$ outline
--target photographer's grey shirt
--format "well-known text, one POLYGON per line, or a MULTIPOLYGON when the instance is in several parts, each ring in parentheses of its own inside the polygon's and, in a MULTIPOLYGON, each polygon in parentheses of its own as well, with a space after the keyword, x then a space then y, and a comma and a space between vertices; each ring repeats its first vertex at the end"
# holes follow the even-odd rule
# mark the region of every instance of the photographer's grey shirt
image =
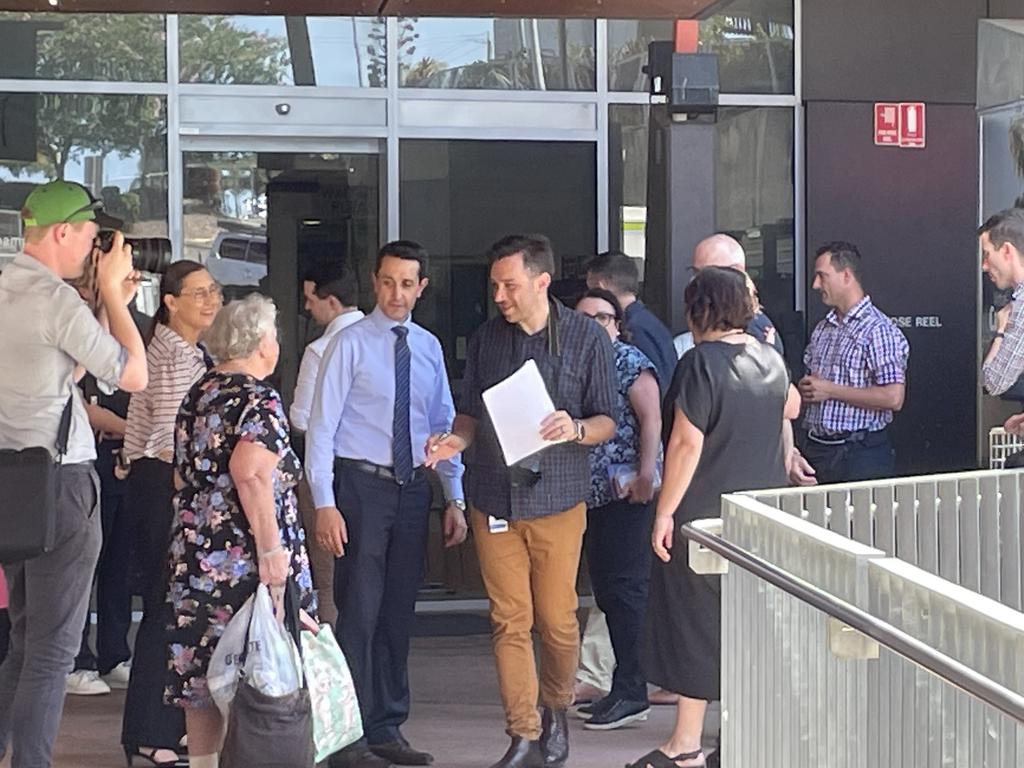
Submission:
POLYGON ((80 364, 99 381, 112 387, 119 383, 128 354, 116 339, 104 330, 78 292, 35 258, 20 253, 0 274, 0 449, 19 449, 37 446, 48 447, 54 454, 61 415, 70 395, 74 396, 71 429, 65 463, 82 463, 96 459, 95 444, 81 395, 73 380, 76 363, 80 364))

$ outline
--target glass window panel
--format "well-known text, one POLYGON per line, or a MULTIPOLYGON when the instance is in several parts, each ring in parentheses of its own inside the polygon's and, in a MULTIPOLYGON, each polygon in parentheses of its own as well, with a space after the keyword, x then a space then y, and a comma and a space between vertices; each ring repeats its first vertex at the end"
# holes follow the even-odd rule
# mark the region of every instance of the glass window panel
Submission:
POLYGON ((367 17, 201 16, 187 15, 179 17, 180 82, 216 84, 283 85, 378 87, 385 85, 386 69, 385 25, 382 19, 367 17))
MULTIPOLYGON (((167 238, 167 172, 166 107, 164 98, 136 95, 69 94, 65 93, 27 94, 0 93, 0 157, 20 158, 0 160, 0 267, 22 249, 20 210, 29 192, 39 184, 60 178, 85 184, 94 196, 103 200, 105 211, 125 221, 123 228, 128 235, 143 238, 167 238)), ((155 280, 145 280, 135 304, 150 315, 156 308, 157 288, 155 280)))
POLYGON ((187 152, 183 154, 185 175, 184 224, 184 257, 205 263, 215 278, 225 286, 227 297, 240 295, 259 286, 273 267, 272 248, 268 238, 268 223, 275 215, 295 237, 300 260, 300 272, 306 272, 309 260, 349 259, 354 273, 360 279, 364 303, 372 303, 372 291, 365 277, 371 273, 378 245, 379 229, 379 154, 311 154, 227 152, 187 152), (293 203, 289 196, 298 188, 307 196, 304 208, 293 203), (309 203, 308 195, 315 194, 318 199, 309 203))
MULTIPOLYGON (((718 54, 721 91, 725 93, 761 93, 788 94, 794 91, 793 0, 734 0, 716 6, 717 13, 699 22, 699 51, 718 54)), ((647 46, 652 40, 673 40, 673 22, 665 20, 610 20, 608 24, 609 48, 609 88, 613 91, 646 91, 648 87, 647 77, 642 70, 647 58, 647 46)))
POLYGON ((218 258, 240 262, 246 261, 246 249, 248 242, 247 240, 226 237, 220 241, 216 254, 218 258))
POLYGON ((253 241, 250 245, 247 255, 247 261, 255 264, 268 265, 268 249, 266 243, 262 243, 253 241))
POLYGON ((0 159, 0 209, 19 211, 29 190, 57 177, 85 184, 97 198, 102 198, 109 213, 124 220, 126 233, 142 237, 159 237, 167 235, 167 172, 165 99, 147 96, 51 93, 43 94, 0 94, 1 118, 9 112, 22 116, 33 115, 35 119, 6 124, 23 136, 5 136, 10 145, 30 149, 31 156, 18 161, 0 159))
POLYGON ((595 22, 584 19, 446 18, 405 18, 399 20, 399 61, 401 85, 406 87, 467 89, 592 91, 595 87, 595 22))
MULTIPOLYGON (((793 311, 795 298, 794 251, 793 112, 787 108, 720 108, 718 112, 716 160, 716 229, 736 237, 746 250, 748 270, 758 287, 760 296, 769 314, 793 311)), ((645 257, 644 226, 647 210, 647 156, 649 107, 641 105, 611 105, 609 116, 609 214, 611 247, 641 259, 645 257)))
POLYGON ((481 323, 496 312, 490 298, 489 271, 485 250, 497 239, 511 232, 542 232, 553 241, 558 274, 552 292, 563 297, 575 297, 585 289, 582 266, 596 251, 596 155, 593 143, 563 142, 407 140, 400 142, 401 235, 421 242, 430 253, 430 285, 416 309, 416 319, 436 333, 443 342, 452 377, 462 377, 468 339, 481 323))
POLYGON ((164 16, 149 14, 69 14, 0 12, 0 78, 156 82, 166 80, 166 40, 164 16))

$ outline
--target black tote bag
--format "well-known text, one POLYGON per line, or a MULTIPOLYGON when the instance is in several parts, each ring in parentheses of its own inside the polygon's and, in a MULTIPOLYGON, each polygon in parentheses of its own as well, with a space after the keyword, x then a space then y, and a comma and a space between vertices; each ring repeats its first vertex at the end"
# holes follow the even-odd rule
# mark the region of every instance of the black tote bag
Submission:
POLYGON ((19 450, 7 449, 0 450, 0 563, 28 560, 52 550, 55 545, 59 507, 61 463, 67 451, 74 395, 70 395, 62 414, 56 446, 58 457, 54 460, 49 449, 42 447, 31 447, 19 450))

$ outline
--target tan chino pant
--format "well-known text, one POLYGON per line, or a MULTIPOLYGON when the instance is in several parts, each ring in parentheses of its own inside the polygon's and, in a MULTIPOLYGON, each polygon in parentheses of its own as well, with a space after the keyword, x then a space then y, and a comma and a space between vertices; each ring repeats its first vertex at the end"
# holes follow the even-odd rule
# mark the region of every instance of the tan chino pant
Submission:
POLYGON ((500 690, 506 714, 508 734, 536 740, 542 730, 537 702, 554 709, 564 709, 571 705, 580 644, 577 610, 576 582, 586 521, 586 506, 582 503, 561 513, 537 519, 511 522, 506 533, 490 533, 486 514, 472 509, 471 522, 483 579, 489 596, 493 643, 500 690), (535 626, 540 638, 540 668, 538 677, 531 632, 535 626))

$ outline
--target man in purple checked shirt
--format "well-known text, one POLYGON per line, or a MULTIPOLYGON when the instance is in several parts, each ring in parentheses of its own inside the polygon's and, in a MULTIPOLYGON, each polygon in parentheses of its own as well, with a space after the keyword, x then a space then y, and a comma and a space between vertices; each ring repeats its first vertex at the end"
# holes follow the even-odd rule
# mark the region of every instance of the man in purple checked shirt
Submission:
POLYGON ((856 246, 845 242, 830 242, 817 249, 813 287, 831 311, 816 327, 803 357, 807 372, 798 385, 805 406, 804 423, 807 435, 802 448, 804 457, 815 469, 818 483, 836 483, 879 478, 893 475, 895 455, 886 429, 903 405, 909 345, 903 333, 873 303, 862 287, 862 258, 856 246))

